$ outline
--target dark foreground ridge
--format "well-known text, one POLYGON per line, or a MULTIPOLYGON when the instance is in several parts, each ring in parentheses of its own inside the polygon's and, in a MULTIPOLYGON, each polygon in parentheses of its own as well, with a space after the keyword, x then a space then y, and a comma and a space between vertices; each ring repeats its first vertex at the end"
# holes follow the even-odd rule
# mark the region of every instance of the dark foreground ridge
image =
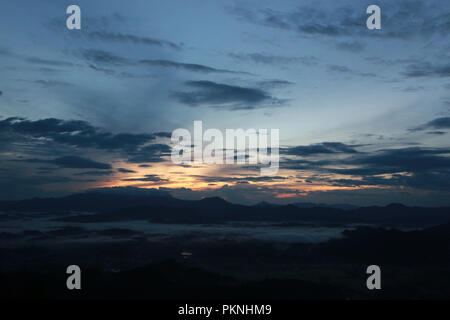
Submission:
POLYGON ((121 188, 76 194, 60 198, 38 199, 0 203, 0 219, 3 227, 12 227, 6 231, 0 231, 0 298, 19 299, 181 299, 291 299, 448 299, 450 292, 450 208, 420 208, 393 204, 383 207, 314 206, 310 204, 276 205, 264 203, 253 206, 236 205, 219 198, 210 198, 194 201, 176 199, 167 194, 151 191, 125 192, 121 188), (366 267, 374 264, 380 266, 382 273, 382 290, 369 291, 366 286, 366 267), (69 291, 66 287, 66 267, 75 264, 82 269, 82 290, 69 291), (320 241, 306 238, 319 229, 338 230, 340 237, 326 237, 320 241), (277 238, 278 233, 304 237, 300 240, 284 242, 277 238), (252 237, 247 234, 253 229, 270 237, 252 237), (21 225, 31 228, 17 231, 21 225))
POLYGON ((29 248, 14 252, 1 250, 3 264, 14 259, 14 254, 26 255, 29 260, 19 268, 0 274, 0 297, 17 299, 28 298, 51 299, 188 299, 192 300, 237 299, 258 299, 281 300, 310 299, 440 299, 450 297, 450 254, 450 223, 420 231, 403 232, 396 230, 364 227, 344 232, 344 238, 320 244, 294 244, 281 248, 269 243, 216 243, 192 249, 197 253, 195 259, 187 260, 177 257, 178 244, 170 243, 157 245, 148 243, 130 242, 114 246, 102 244, 67 248, 29 248), (72 261, 81 261, 80 265, 83 270, 83 286, 81 291, 68 291, 65 287, 66 276, 65 268, 72 261), (383 269, 383 288, 379 291, 369 291, 365 286, 366 275, 365 270, 369 261, 378 263, 383 269), (140 256, 160 255, 168 259, 139 266, 134 265, 140 256))

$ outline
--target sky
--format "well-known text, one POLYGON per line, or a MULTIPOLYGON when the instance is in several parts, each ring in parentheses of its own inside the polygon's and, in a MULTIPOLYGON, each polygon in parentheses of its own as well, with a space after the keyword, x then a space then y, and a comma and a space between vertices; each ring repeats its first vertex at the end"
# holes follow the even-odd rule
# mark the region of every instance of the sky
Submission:
POLYGON ((450 206, 450 40, 450 1, 205 1, 87 1, 5 1, 0 12, 0 200, 15 200, 33 197, 57 196, 85 190, 113 187, 157 188, 183 199, 217 196, 236 203, 252 204, 264 201, 279 203, 308 202, 383 205, 393 202, 424 206, 450 206), (174 164, 170 159, 172 131, 178 128, 193 129, 194 120, 201 120, 205 128, 280 129, 280 170, 273 176, 261 176, 257 165, 238 165, 174 164), (81 30, 68 30, 66 9, 71 3, 81 7, 81 30), (381 30, 368 30, 366 9, 371 3, 381 7, 381 30))

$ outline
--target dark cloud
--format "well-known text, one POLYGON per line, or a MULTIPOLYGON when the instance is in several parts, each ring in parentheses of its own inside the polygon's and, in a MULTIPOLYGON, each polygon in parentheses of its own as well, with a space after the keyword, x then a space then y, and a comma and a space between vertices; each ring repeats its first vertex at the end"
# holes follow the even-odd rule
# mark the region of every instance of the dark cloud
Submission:
POLYGON ((44 58, 34 57, 24 57, 24 60, 30 63, 35 64, 45 65, 49 66, 58 67, 70 67, 75 66, 75 64, 70 62, 58 60, 42 59, 44 58))
POLYGON ((379 57, 368 57, 364 59, 372 64, 388 66, 392 66, 408 64, 420 62, 418 60, 409 58, 401 59, 387 59, 379 57))
POLYGON ((56 142, 78 147, 89 147, 101 149, 132 151, 145 144, 155 139, 155 136, 151 134, 138 134, 124 133, 114 134, 100 130, 99 128, 94 127, 87 122, 78 120, 64 120, 51 118, 33 121, 20 118, 10 118, 0 121, 0 133, 13 135, 15 134, 28 136, 34 138, 43 138, 50 139, 56 142))
POLYGON ((113 65, 119 65, 128 64, 131 62, 127 59, 119 56, 107 51, 94 49, 86 49, 81 51, 81 54, 84 59, 93 63, 113 65))
POLYGON ((409 131, 418 131, 428 129, 450 129, 450 117, 440 117, 428 122, 428 123, 412 129, 409 129, 409 131))
POLYGON ((171 138, 172 134, 171 132, 157 132, 153 134, 155 135, 155 136, 163 138, 171 138))
POLYGON ((376 77, 377 75, 371 72, 362 72, 356 71, 346 66, 338 65, 328 65, 327 67, 329 71, 341 73, 351 75, 365 77, 376 77))
POLYGON ((243 87, 217 83, 210 81, 189 81, 185 84, 196 89, 195 91, 185 92, 177 92, 172 95, 178 101, 184 104, 194 107, 202 105, 216 107, 220 107, 232 110, 253 109, 260 107, 267 106, 267 104, 276 105, 280 105, 282 101, 271 96, 266 92, 260 89, 243 87))
POLYGON ((415 1, 411 3, 404 1, 396 3, 390 2, 388 3, 393 7, 383 11, 385 24, 389 28, 382 34, 385 36, 390 38, 407 39, 415 37, 430 38, 428 37, 436 36, 443 37, 448 36, 450 29, 449 16, 448 11, 442 9, 440 1, 415 1))
POLYGON ((399 185, 399 178, 398 180, 399 175, 393 175, 393 178, 388 178, 369 176, 362 177, 361 179, 336 179, 327 181, 334 186, 354 187, 365 186, 371 186, 384 185, 382 186, 391 185, 389 186, 395 185, 399 185))
POLYGON ((288 179, 288 177, 278 176, 256 176, 234 177, 230 177, 210 176, 193 175, 191 176, 195 178, 203 181, 212 183, 215 182, 233 182, 238 183, 261 182, 267 182, 280 180, 284 180, 288 179))
POLYGON ((64 156, 53 159, 49 160, 43 159, 36 159, 16 160, 21 161, 33 163, 43 163, 52 164, 61 167, 65 168, 88 169, 112 169, 111 165, 104 163, 98 162, 87 158, 76 156, 64 156))
POLYGON ((259 87, 267 89, 283 88, 289 86, 296 84, 294 83, 289 81, 283 80, 273 79, 275 80, 268 80, 260 81, 258 84, 259 87))
POLYGON ((358 153, 358 151, 354 148, 359 146, 357 145, 348 145, 343 143, 337 142, 325 142, 306 146, 298 146, 280 149, 280 152, 289 155, 306 156, 320 154, 336 154, 340 153, 351 154, 358 153))
MULTIPOLYGON (((154 46, 165 47, 177 50, 181 50, 185 46, 181 43, 177 43, 167 40, 151 38, 152 37, 141 36, 130 34, 125 34, 118 32, 111 32, 110 30, 118 26, 119 23, 123 25, 131 21, 127 18, 118 13, 113 14, 108 16, 91 17, 93 16, 83 17, 84 22, 83 27, 84 32, 80 33, 72 32, 67 33, 74 38, 84 37, 90 40, 96 40, 108 42, 127 43, 141 44, 145 45, 154 46)), ((65 25, 65 21, 59 18, 54 18, 46 26, 55 31, 61 32, 60 25, 65 25)))
POLYGON ((100 40, 114 42, 122 42, 120 43, 129 42, 139 44, 150 45, 155 46, 166 47, 178 50, 181 50, 183 46, 182 44, 177 44, 170 41, 138 36, 134 35, 127 34, 115 33, 103 31, 94 31, 92 32, 88 32, 85 34, 88 38, 96 40, 100 40))
POLYGON ((250 73, 222 69, 218 69, 204 65, 188 63, 184 63, 166 60, 142 60, 137 63, 140 65, 159 67, 173 68, 185 70, 193 72, 208 73, 219 73, 240 74, 248 74, 250 73))
POLYGON ((145 175, 145 177, 137 178, 124 179, 121 181, 126 181, 133 182, 131 181, 142 182, 164 182, 169 180, 162 178, 157 175, 153 174, 148 174, 150 175, 145 175))
POLYGON ((89 68, 91 68, 93 70, 104 73, 108 75, 116 75, 116 72, 114 70, 100 67, 96 66, 92 64, 89 64, 89 68))
POLYGON ((390 188, 412 188, 417 190, 445 192, 450 189, 450 149, 442 148, 429 148, 414 147, 410 148, 388 149, 362 153, 355 153, 343 154, 344 157, 332 158, 325 154, 323 160, 312 161, 301 159, 281 159, 279 168, 311 172, 317 173, 310 179, 313 183, 324 184, 330 184, 335 186, 348 187, 371 186, 382 186, 390 188), (348 178, 333 179, 329 176, 334 174, 348 176, 348 178))
POLYGON ((423 63, 420 63, 409 65, 403 73, 405 76, 413 78, 420 77, 450 77, 450 64, 439 65, 433 64, 426 62, 423 63))
POLYGON ((80 52, 82 58, 88 62, 91 69, 108 74, 115 74, 115 70, 100 67, 96 65, 125 66, 140 67, 144 66, 168 68, 172 68, 189 71, 189 72, 208 73, 242 74, 251 75, 250 73, 241 71, 235 71, 215 68, 208 66, 199 64, 178 62, 174 61, 158 59, 159 60, 139 60, 135 61, 130 59, 119 56, 111 52, 95 49, 85 49, 80 52))
POLYGON ((156 162, 160 162, 167 161, 162 157, 166 156, 170 156, 171 152, 171 147, 165 144, 152 144, 142 148, 137 152, 130 153, 130 157, 127 162, 136 163, 143 163, 150 162, 148 163, 156 162))
POLYGON ((87 172, 83 172, 75 174, 75 175, 80 176, 104 176, 111 175, 115 172, 111 171, 85 171, 87 172))
POLYGON ((318 62, 318 58, 311 56, 302 56, 298 57, 286 56, 280 56, 267 54, 257 53, 242 54, 234 53, 230 53, 228 54, 233 60, 247 62, 249 61, 262 64, 276 65, 289 64, 300 64, 310 66, 316 65, 318 62))
POLYGON ((267 8, 257 9, 247 7, 243 4, 229 8, 229 12, 244 21, 268 27, 291 31, 307 36, 352 37, 381 37, 397 39, 407 39, 416 37, 427 38, 434 36, 446 37, 449 33, 450 27, 448 12, 441 9, 440 3, 436 1, 416 2, 411 3, 402 1, 396 2, 389 1, 379 4, 382 9, 383 28, 376 33, 367 32, 366 21, 368 16, 365 11, 368 5, 356 7, 349 5, 330 5, 325 6, 315 5, 304 6, 287 11, 280 11, 267 8))
POLYGON ((336 48, 342 50, 352 52, 360 52, 364 50, 365 49, 365 45, 362 43, 358 41, 354 40, 353 41, 349 40, 350 41, 343 41, 339 42, 336 44, 336 48))
POLYGON ((55 80, 46 80, 41 79, 32 81, 26 80, 20 80, 34 83, 39 84, 46 87, 63 86, 67 86, 72 85, 67 82, 55 80))
POLYGON ((312 161, 301 159, 289 159, 283 158, 280 162, 280 168, 285 169, 305 171, 320 173, 312 181, 320 184, 327 183, 339 186, 389 186, 408 187, 429 190, 439 190, 440 186, 448 191, 449 184, 446 179, 450 178, 450 149, 444 148, 427 148, 417 147, 379 150, 368 153, 357 152, 353 147, 345 145, 336 150, 330 150, 322 144, 294 147, 281 149, 282 153, 288 155, 313 155, 327 157, 321 160, 312 161), (330 173, 348 176, 350 178, 336 179, 329 178, 330 173), (329 154, 340 154, 346 157, 329 158, 329 154), (320 178, 321 174, 326 178, 320 178))
POLYGON ((20 187, 31 186, 40 186, 50 184, 61 184, 77 182, 92 182, 95 180, 85 180, 75 179, 70 177, 58 176, 46 176, 38 175, 40 176, 31 175, 25 177, 17 176, 11 177, 13 176, 0 176, 0 185, 3 190, 7 190, 12 187, 16 190, 16 187, 20 187))
POLYGON ((308 34, 315 35, 340 36, 349 34, 347 30, 341 27, 334 25, 321 25, 314 23, 307 23, 309 24, 298 25, 297 28, 297 32, 308 34))
POLYGON ((54 59, 46 59, 38 57, 30 56, 16 53, 8 49, 4 48, 0 48, 0 55, 6 56, 11 58, 20 59, 31 64, 35 64, 39 65, 57 67, 69 67, 76 66, 76 64, 67 61, 54 59))
POLYGON ((334 16, 334 21, 326 19, 326 15, 318 10, 311 7, 304 7, 288 12, 276 11, 268 8, 256 10, 236 6, 229 9, 230 12, 245 21, 270 27, 286 30, 294 31, 305 34, 312 35, 319 34, 332 36, 345 35, 349 33, 345 28, 339 25, 340 21, 337 20, 341 17, 334 16))
POLYGON ((121 173, 136 173, 136 171, 123 168, 118 168, 117 171, 121 173))
POLYGON ((419 189, 434 190, 450 190, 450 172, 444 171, 442 172, 421 172, 405 175, 395 174, 388 178, 373 176, 366 176, 359 179, 343 179, 331 180, 332 185, 349 187, 368 186, 386 186, 407 187, 419 189))
POLYGON ((417 147, 412 148, 392 149, 378 151, 374 154, 357 156, 341 162, 348 165, 355 165, 359 168, 343 169, 338 169, 334 170, 335 173, 355 175, 375 175, 380 174, 406 172, 415 173, 429 171, 446 170, 450 169, 450 157, 446 156, 450 151, 449 149, 429 149, 417 147))
POLYGON ((404 176, 400 179, 399 184, 400 185, 408 186, 413 188, 442 191, 443 190, 450 190, 450 171, 441 171, 437 172, 423 172, 415 173, 410 176, 404 176))

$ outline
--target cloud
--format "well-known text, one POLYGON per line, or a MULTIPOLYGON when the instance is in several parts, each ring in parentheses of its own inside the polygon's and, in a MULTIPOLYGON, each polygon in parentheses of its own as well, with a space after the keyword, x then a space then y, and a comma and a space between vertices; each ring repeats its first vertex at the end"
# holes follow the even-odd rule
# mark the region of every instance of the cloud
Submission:
MULTIPOLYGON (((141 164, 167 161, 171 153, 171 147, 165 144, 154 143, 156 139, 168 137, 168 132, 159 132, 155 134, 139 134, 123 133, 113 134, 102 130, 89 124, 88 122, 75 120, 62 120, 52 118, 32 121, 20 118, 8 118, 0 122, 0 146, 4 151, 9 152, 13 155, 19 154, 21 159, 10 159, 17 165, 21 163, 42 163, 51 164, 62 168, 93 169, 97 170, 76 173, 77 176, 108 176, 114 173, 110 164, 89 159, 89 154, 102 155, 109 159, 118 159, 141 164), (79 148, 87 148, 96 150, 79 150, 79 148)), ((119 168, 116 172, 125 173, 135 173, 133 169, 119 168)))
POLYGON ((16 160, 21 161, 33 163, 46 163, 56 165, 60 167, 66 168, 89 169, 112 169, 111 165, 104 163, 98 162, 87 158, 76 156, 64 156, 53 159, 49 160, 41 159, 34 159, 16 160))
POLYGON ((304 36, 351 37, 380 37, 396 39, 427 38, 434 36, 445 37, 449 35, 450 27, 448 20, 448 12, 442 9, 439 1, 427 1, 410 3, 401 1, 396 3, 391 1, 379 4, 382 8, 383 23, 384 27, 375 34, 368 32, 365 24, 368 16, 365 11, 366 6, 357 6, 337 4, 324 6, 320 4, 306 5, 286 11, 275 10, 268 8, 259 9, 251 8, 243 4, 228 8, 228 12, 243 21, 264 26, 298 33, 304 36))
POLYGON ((388 66, 402 65, 407 64, 415 63, 419 62, 418 60, 410 58, 398 59, 387 59, 379 57, 369 57, 365 58, 365 60, 373 64, 388 66))
POLYGON ((157 132, 153 134, 156 136, 162 138, 171 138, 172 134, 171 132, 157 132))
POLYGON ((426 148, 418 147, 377 150, 369 153, 358 152, 353 146, 344 145, 336 149, 327 150, 326 143, 313 145, 287 148, 281 149, 281 153, 287 155, 311 155, 322 156, 322 160, 311 161, 302 159, 295 159, 283 158, 280 162, 280 168, 285 169, 315 172, 317 176, 309 178, 310 181, 320 184, 330 184, 338 186, 400 186, 430 190, 438 190, 440 186, 446 189, 449 184, 443 181, 450 176, 450 148, 426 148), (332 179, 330 175, 340 175, 349 176, 349 178, 332 179), (333 158, 329 157, 330 154, 341 154, 342 156, 333 158))
POLYGON ((336 48, 342 50, 352 52, 360 52, 364 50, 365 49, 365 45, 362 43, 358 41, 354 40, 351 40, 347 41, 343 41, 339 42, 336 44, 336 48))
POLYGON ((130 157, 127 161, 133 163, 160 162, 167 161, 162 157, 170 156, 171 152, 171 147, 165 144, 152 144, 142 148, 137 152, 130 153, 130 157))
POLYGON ((241 54, 235 53, 229 53, 228 55, 234 60, 238 61, 249 62, 248 61, 256 63, 272 65, 295 64, 300 64, 304 65, 309 66, 317 65, 318 61, 318 58, 311 56, 291 57, 293 56, 282 56, 266 54, 258 53, 241 54))
POLYGON ((427 123, 426 126, 427 128, 446 129, 450 129, 450 117, 442 117, 433 120, 427 123))
POLYGON ((85 49, 81 51, 81 53, 82 57, 86 60, 95 63, 102 64, 119 65, 124 64, 128 64, 131 62, 127 59, 119 56, 107 51, 94 49, 85 49))
POLYGON ((414 147, 412 148, 406 148, 381 150, 373 154, 358 156, 341 162, 344 164, 351 165, 357 165, 359 168, 343 169, 338 169, 334 170, 335 173, 355 175, 373 175, 389 173, 407 172, 414 173, 428 171, 446 170, 450 169, 450 157, 445 155, 450 153, 450 149, 442 148, 438 149, 414 147))
POLYGON ((312 183, 323 185, 329 185, 343 187, 358 187, 362 186, 385 187, 390 191, 383 190, 383 193, 395 192, 394 187, 398 190, 405 190, 409 189, 414 195, 420 190, 445 192, 450 189, 450 164, 449 149, 404 148, 400 149, 381 150, 370 153, 358 153, 346 158, 329 159, 320 161, 306 161, 286 159, 281 162, 280 167, 284 169, 298 170, 317 173, 309 179, 312 183), (331 178, 335 175, 344 175, 349 177, 339 179, 331 178))
POLYGON ((40 84, 47 87, 54 86, 66 86, 70 85, 69 83, 61 81, 51 80, 44 80, 40 79, 42 80, 36 80, 32 82, 39 84, 40 84))
POLYGON ((214 68, 209 66, 199 64, 178 62, 174 61, 158 59, 152 60, 148 59, 144 60, 134 60, 122 57, 107 51, 95 49, 84 49, 79 53, 83 59, 87 61, 91 69, 112 75, 117 73, 113 70, 97 66, 98 65, 123 66, 136 67, 148 66, 152 67, 171 68, 183 70, 191 72, 206 73, 242 74, 249 75, 253 75, 247 72, 214 68))
POLYGON ((8 49, 0 47, 0 55, 16 59, 19 59, 31 64, 42 65, 42 66, 63 67, 72 67, 77 65, 73 63, 68 61, 55 59, 48 59, 32 56, 20 54, 14 52, 8 49))
POLYGON ((236 6, 229 8, 229 12, 236 16, 241 20, 265 26, 284 30, 288 30, 309 35, 319 34, 333 36, 348 34, 348 31, 343 27, 339 25, 340 21, 337 21, 340 17, 335 16, 334 20, 338 23, 330 23, 331 20, 326 20, 326 15, 323 11, 320 15, 320 11, 311 7, 304 7, 288 12, 277 11, 268 8, 256 10, 246 8, 242 6, 236 6))
POLYGON ((37 64, 50 66, 57 67, 70 67, 75 66, 75 64, 70 62, 58 60, 43 59, 38 57, 23 57, 25 61, 26 61, 33 64, 37 64))
POLYGON ((20 187, 40 186, 48 184, 64 184, 76 182, 92 182, 95 180, 84 180, 76 179, 68 177, 56 176, 40 176, 31 175, 25 177, 11 176, 3 177, 5 176, 0 177, 0 184, 3 190, 7 190, 11 187, 15 188, 20 187))
POLYGON ((85 171, 87 172, 83 172, 75 174, 75 175, 80 176, 87 176, 85 175, 92 176, 101 176, 112 175, 113 173, 113 171, 85 171))
POLYGON ((343 28, 336 25, 322 25, 314 23, 307 23, 309 24, 298 25, 297 27, 297 31, 301 33, 304 33, 314 35, 320 35, 335 36, 348 35, 348 34, 347 30, 343 28))
POLYGON ((450 77, 450 64, 437 65, 426 62, 422 63, 413 64, 409 65, 403 73, 406 76, 411 78, 424 77, 450 77))
POLYGON ((223 176, 225 177, 217 176, 210 176, 192 175, 191 177, 207 182, 231 182, 237 183, 260 182, 267 182, 281 180, 287 180, 288 178, 289 177, 279 176, 256 176, 234 177, 229 177, 223 176))
POLYGON ((50 139, 56 142, 78 147, 89 147, 110 150, 115 150, 132 151, 145 144, 156 139, 154 135, 150 134, 138 134, 124 133, 114 134, 103 131, 91 125, 87 122, 78 120, 64 120, 51 118, 33 121, 14 117, 0 121, 0 133, 12 135, 24 135, 33 138, 43 138, 50 139))
POLYGON ((280 152, 287 155, 306 156, 320 154, 336 154, 340 153, 351 154, 358 153, 358 151, 354 148, 359 146, 357 145, 349 145, 339 142, 321 142, 323 143, 314 144, 306 146, 299 146, 284 148, 280 149, 280 152))
POLYGON ((93 65, 94 64, 89 64, 89 68, 96 71, 101 72, 108 75, 116 75, 116 72, 114 70, 100 67, 93 65))
POLYGON ((136 171, 128 169, 122 168, 118 168, 117 171, 121 173, 136 173, 136 171))
POLYGON ((240 74, 244 74, 251 75, 246 72, 234 71, 223 69, 218 69, 204 65, 188 63, 184 63, 166 60, 140 60, 136 64, 147 66, 162 67, 169 68, 173 68, 180 69, 193 72, 206 73, 219 73, 240 74))
POLYGON ((265 106, 268 104, 275 105, 280 105, 282 101, 271 96, 266 92, 260 89, 243 87, 218 83, 210 81, 188 81, 185 85, 195 88, 195 91, 185 92, 177 92, 172 95, 178 101, 189 106, 194 107, 202 105, 225 108, 231 110, 254 109, 265 106))
POLYGON ((289 81, 283 80, 273 79, 275 80, 266 80, 258 82, 258 86, 262 88, 269 89, 281 88, 289 86, 296 84, 294 83, 289 81))
MULTIPOLYGON (((153 46, 165 47, 177 50, 181 50, 184 46, 183 43, 177 43, 167 40, 159 39, 131 34, 127 34, 109 31, 120 24, 119 28, 122 29, 131 20, 118 13, 115 13, 108 16, 91 16, 83 17, 84 24, 83 25, 83 33, 68 32, 69 35, 76 39, 82 36, 89 40, 97 40, 106 42, 129 43, 153 46)), ((57 32, 61 32, 60 26, 65 24, 65 21, 59 18, 54 18, 47 25, 50 29, 57 32)))
POLYGON ((338 65, 328 65, 327 67, 329 71, 352 75, 356 76, 369 77, 377 77, 377 75, 371 72, 361 72, 353 70, 346 66, 338 65))
POLYGON ((388 178, 373 176, 366 176, 359 179, 338 179, 329 181, 335 186, 355 187, 362 186, 388 186, 407 187, 419 189, 434 190, 450 190, 450 172, 443 171, 445 172, 419 172, 408 175, 395 174, 388 178))
POLYGON ((120 42, 122 43, 129 42, 137 44, 151 45, 154 46, 166 47, 177 50, 181 50, 183 46, 182 44, 177 44, 170 41, 138 36, 134 35, 117 33, 102 31, 95 31, 91 32, 84 33, 90 39, 107 41, 112 42, 120 42))
POLYGON ((450 117, 441 117, 430 121, 418 127, 411 129, 408 130, 410 131, 419 131, 427 129, 450 129, 450 117))
POLYGON ((440 171, 438 172, 422 172, 416 173, 410 176, 401 177, 399 185, 404 185, 409 186, 415 188, 431 190, 439 190, 437 191, 446 190, 450 190, 450 171, 440 171))
POLYGON ((134 181, 141 182, 164 182, 169 181, 169 180, 162 178, 157 175, 153 174, 148 174, 150 175, 145 175, 145 177, 138 178, 134 178, 124 179, 121 181, 126 181, 130 182, 134 181))

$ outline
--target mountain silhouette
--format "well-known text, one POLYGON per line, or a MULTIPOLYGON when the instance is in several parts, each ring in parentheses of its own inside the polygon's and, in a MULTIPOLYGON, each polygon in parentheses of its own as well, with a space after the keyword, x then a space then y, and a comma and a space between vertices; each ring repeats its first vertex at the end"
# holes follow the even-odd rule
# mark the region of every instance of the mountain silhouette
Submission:
POLYGON ((299 203, 294 203, 292 204, 300 208, 310 208, 317 207, 330 208, 334 208, 346 210, 350 210, 358 208, 358 206, 356 206, 349 204, 344 204, 346 203, 340 204, 332 204, 318 203, 301 202, 297 202, 299 203))
POLYGON ((424 227, 448 223, 450 219, 450 208, 436 208, 408 207, 401 204, 391 204, 384 207, 375 206, 355 208, 353 209, 330 206, 323 207, 310 204, 300 206, 296 203, 287 205, 280 205, 262 204, 250 206, 231 203, 219 197, 212 197, 199 200, 183 200, 172 197, 166 192, 143 191, 136 188, 114 188, 103 190, 97 190, 75 194, 59 198, 37 198, 19 201, 6 201, 0 202, 0 210, 6 212, 10 211, 27 212, 66 212, 58 219, 66 221, 85 222, 146 220, 155 222, 178 223, 220 223, 230 221, 291 221, 296 222, 312 221, 324 223, 372 223, 390 225, 419 226, 424 227), (76 212, 92 212, 89 216, 76 212), (71 211, 73 215, 67 216, 71 211))

